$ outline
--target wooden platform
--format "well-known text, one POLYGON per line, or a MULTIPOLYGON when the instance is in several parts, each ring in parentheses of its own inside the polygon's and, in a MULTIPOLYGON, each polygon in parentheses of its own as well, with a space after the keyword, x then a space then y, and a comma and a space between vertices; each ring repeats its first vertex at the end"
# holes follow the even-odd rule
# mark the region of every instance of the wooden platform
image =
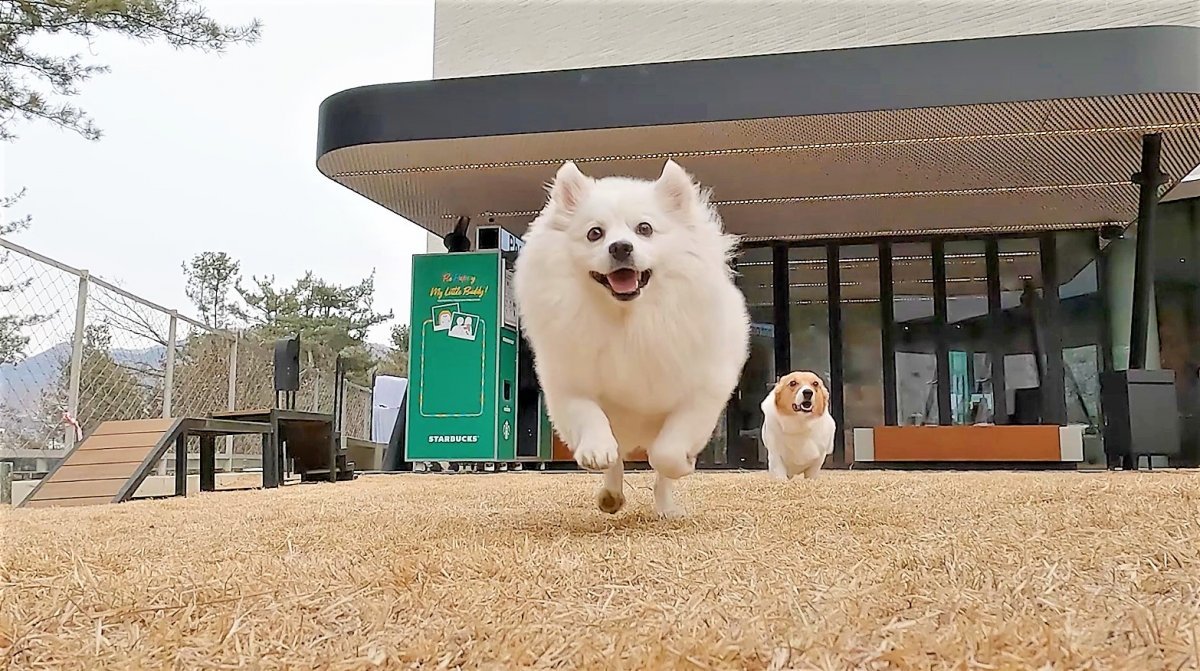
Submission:
POLYGON ((148 463, 156 463, 170 443, 168 439, 179 419, 165 419, 104 422, 86 439, 64 457, 56 468, 47 474, 21 505, 25 507, 76 506, 119 501, 138 472, 143 470, 148 463))
POLYGON ((269 425, 261 423, 186 418, 174 418, 104 422, 82 442, 78 444, 43 478, 19 507, 78 506, 120 502, 130 499, 173 444, 181 446, 183 471, 176 470, 176 493, 180 494, 181 484, 186 490, 186 438, 193 435, 201 438, 201 489, 212 489, 215 457, 214 442, 217 435, 265 433, 271 430, 269 425))
POLYGON ((263 423, 270 426, 270 432, 264 434, 263 449, 263 486, 268 489, 283 485, 285 473, 285 457, 291 459, 295 472, 301 476, 302 481, 326 480, 331 482, 353 479, 355 466, 341 447, 333 416, 329 414, 277 408, 262 408, 226 412, 212 413, 213 420, 237 421, 263 423))

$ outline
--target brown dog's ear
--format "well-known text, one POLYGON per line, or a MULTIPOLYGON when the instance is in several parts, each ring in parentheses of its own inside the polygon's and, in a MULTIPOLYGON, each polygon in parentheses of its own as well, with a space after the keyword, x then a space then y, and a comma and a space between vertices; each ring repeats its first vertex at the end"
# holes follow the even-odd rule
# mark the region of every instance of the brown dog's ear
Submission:
POLYGON ((820 415, 829 412, 829 407, 831 396, 831 392, 827 384, 826 385, 823 380, 818 391, 821 402, 821 410, 820 415))

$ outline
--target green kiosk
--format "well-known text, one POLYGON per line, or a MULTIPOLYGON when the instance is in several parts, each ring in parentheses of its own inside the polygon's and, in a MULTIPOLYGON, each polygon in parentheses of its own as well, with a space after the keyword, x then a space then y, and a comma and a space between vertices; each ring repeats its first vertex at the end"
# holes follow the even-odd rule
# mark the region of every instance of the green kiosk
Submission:
POLYGON ((518 318, 512 286, 513 265, 521 246, 521 240, 499 226, 480 226, 476 231, 476 250, 413 256, 410 353, 405 445, 406 462, 452 462, 486 463, 549 462, 554 456, 554 440, 532 364, 532 356, 518 330, 518 318))

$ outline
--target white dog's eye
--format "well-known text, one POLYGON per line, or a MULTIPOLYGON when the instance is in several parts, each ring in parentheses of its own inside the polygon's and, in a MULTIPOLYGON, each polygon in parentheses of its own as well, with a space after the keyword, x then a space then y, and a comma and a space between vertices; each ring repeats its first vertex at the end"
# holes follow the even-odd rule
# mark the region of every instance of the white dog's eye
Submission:
POLYGON ((653 228, 648 222, 642 222, 637 224, 635 228, 635 233, 644 237, 649 237, 653 232, 653 228))
POLYGON ((589 229, 586 236, 588 241, 595 242, 601 239, 604 234, 603 230, 599 227, 593 227, 589 229))

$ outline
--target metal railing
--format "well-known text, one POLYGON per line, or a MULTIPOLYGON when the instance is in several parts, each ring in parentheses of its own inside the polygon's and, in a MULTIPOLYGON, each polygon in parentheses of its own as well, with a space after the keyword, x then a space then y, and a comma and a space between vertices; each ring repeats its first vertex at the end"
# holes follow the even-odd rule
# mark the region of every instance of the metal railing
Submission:
MULTIPOLYGON (((131 293, 113 283, 0 238, 0 378, 0 450, 65 450, 104 421, 204 415, 215 412, 273 407, 273 345, 250 333, 215 329, 199 321, 131 293)), ((334 366, 318 365, 309 357, 302 362, 298 409, 320 412, 333 412, 334 366)), ((344 389, 342 426, 347 437, 370 439, 371 389, 347 382, 344 389)), ((234 453, 256 453, 262 448, 258 440, 227 440, 224 448, 229 464, 234 453)))

